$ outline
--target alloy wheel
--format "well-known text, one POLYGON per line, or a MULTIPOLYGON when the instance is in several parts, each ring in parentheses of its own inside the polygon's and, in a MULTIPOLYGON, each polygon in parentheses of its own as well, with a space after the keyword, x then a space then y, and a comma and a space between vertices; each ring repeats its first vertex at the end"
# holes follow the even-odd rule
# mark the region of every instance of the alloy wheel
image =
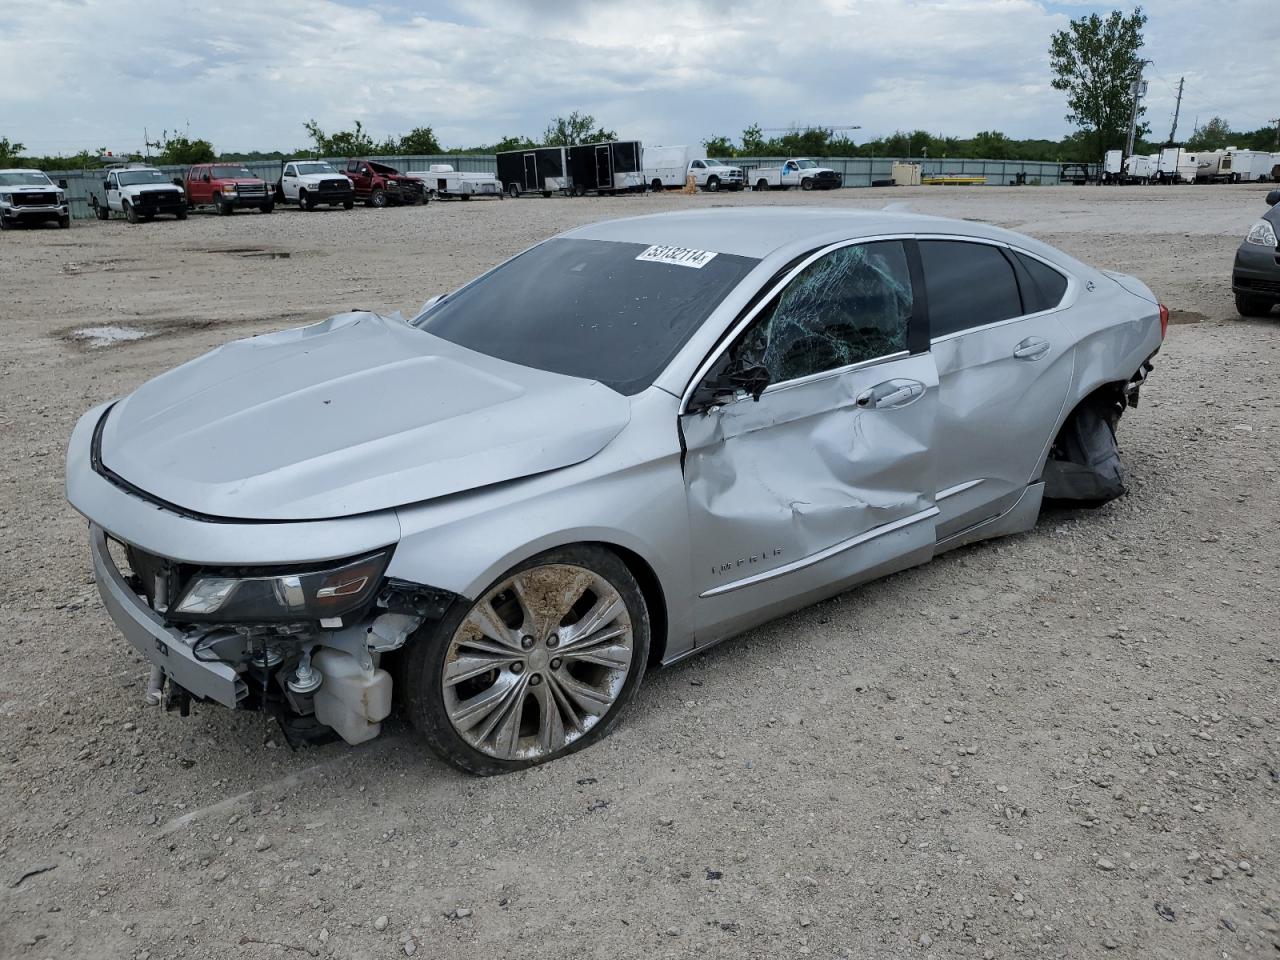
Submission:
POLYGON ((500 760, 536 760, 555 753, 582 737, 607 715, 622 692, 634 662, 635 641, 630 614, 618 589, 596 572, 573 564, 557 563, 531 567, 506 578, 475 603, 451 636, 441 679, 444 711, 457 734, 477 751, 500 760))

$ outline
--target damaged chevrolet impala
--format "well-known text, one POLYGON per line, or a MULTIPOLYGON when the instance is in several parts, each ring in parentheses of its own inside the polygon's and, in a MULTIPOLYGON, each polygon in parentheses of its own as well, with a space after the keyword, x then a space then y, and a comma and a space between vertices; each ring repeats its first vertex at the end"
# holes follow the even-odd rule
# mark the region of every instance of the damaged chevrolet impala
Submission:
POLYGON ((742 209, 668 214, 597 223, 545 240, 423 308, 412 320, 353 311, 310 326, 229 343, 83 415, 69 442, 67 496, 88 521, 92 564, 105 606, 122 634, 153 667, 149 696, 186 713, 193 700, 276 715, 291 741, 372 739, 397 702, 431 751, 465 771, 492 775, 560 757, 604 737, 636 694, 647 668, 674 662, 762 622, 975 541, 1031 529, 1045 500, 1096 506, 1125 492, 1115 433, 1120 414, 1134 405, 1166 330, 1167 312, 1140 280, 1094 269, 1038 241, 994 227, 897 212, 742 209))

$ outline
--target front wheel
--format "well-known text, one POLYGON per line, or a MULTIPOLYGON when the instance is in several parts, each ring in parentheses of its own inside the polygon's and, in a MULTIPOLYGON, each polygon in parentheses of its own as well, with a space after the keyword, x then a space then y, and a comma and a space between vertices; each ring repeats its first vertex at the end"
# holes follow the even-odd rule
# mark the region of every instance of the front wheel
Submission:
POLYGON ((484 776, 522 769, 572 753, 605 736, 641 684, 648 656, 651 623, 643 594, 626 565, 614 553, 595 545, 575 545, 545 552, 520 564, 499 578, 475 603, 458 600, 441 620, 421 628, 406 651, 401 682, 410 719, 434 753, 460 769, 484 776))
POLYGON ((304 190, 300 190, 298 196, 298 205, 300 210, 307 211, 311 211, 315 208, 315 204, 310 195, 304 190))
POLYGON ((801 182, 801 189, 805 191, 811 191, 813 188, 813 182, 811 178, 805 177, 801 182))
POLYGON ((379 188, 372 191, 367 202, 370 207, 382 208, 387 205, 387 196, 384 190, 379 188))
POLYGON ((271 214, 274 209, 274 202, 269 202, 264 204, 260 205, 259 209, 261 213, 267 214, 271 214))
POLYGON ((348 200, 343 203, 343 208, 348 211, 354 209, 354 200, 348 200))
POLYGON ((186 206, 184 206, 177 210, 175 215, 177 220, 184 221, 188 218, 188 210, 186 206))
POLYGON ((58 224, 60 229, 69 229, 71 225, 71 216, 64 216, 58 218, 58 224))
POLYGON ((233 214, 234 208, 232 204, 220 198, 215 198, 215 202, 218 215, 223 216, 229 216, 233 214))
POLYGON ((123 211, 129 223, 134 224, 139 223, 140 218, 132 204, 125 200, 122 205, 123 211))
POLYGON ((716 176, 712 176, 708 178, 705 187, 706 191, 711 192, 717 192, 720 187, 720 179, 716 176))
POLYGON ((1269 315, 1274 305, 1272 300, 1241 293, 1235 293, 1235 301, 1237 312, 1243 317, 1260 317, 1269 315))

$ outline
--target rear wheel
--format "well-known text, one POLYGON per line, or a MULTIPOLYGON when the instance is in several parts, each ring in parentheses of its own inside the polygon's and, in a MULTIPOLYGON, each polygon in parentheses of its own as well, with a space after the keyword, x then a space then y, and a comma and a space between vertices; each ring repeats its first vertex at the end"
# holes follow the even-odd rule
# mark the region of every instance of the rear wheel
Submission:
POLYGON ((510 183, 507 187, 507 193, 512 199, 520 197, 520 188, 518 184, 514 183, 510 183))
POLYGON ((490 775, 521 769, 577 751, 606 735, 641 684, 649 651, 649 613, 637 582, 617 555, 599 546, 577 545, 552 550, 527 560, 499 578, 475 603, 457 601, 441 620, 420 629, 406 652, 401 682, 410 719, 434 752, 455 766, 475 774, 490 775))
POLYGON ((755 183, 754 190, 757 192, 763 192, 769 189, 768 182, 762 178, 755 183))
POLYGON ((548 190, 541 191, 544 198, 550 198, 552 195, 552 191, 548 190))
POLYGON ((1068 506, 1098 507, 1126 493, 1123 468, 1119 455, 1115 431, 1120 415, 1120 408, 1103 397, 1094 396, 1077 407, 1067 419, 1054 442, 1043 475, 1045 484, 1044 499, 1068 506))
POLYGON ((1242 316, 1249 317, 1259 317, 1269 315, 1275 302, 1269 299, 1241 293, 1235 293, 1235 300, 1237 312, 1242 316))
POLYGON ((95 199, 93 207, 96 218, 101 221, 105 221, 109 219, 110 215, 110 210, 108 205, 97 203, 95 199))
POLYGON ((650 185, 652 192, 659 193, 664 190, 664 186, 663 181, 659 178, 654 178, 650 185))

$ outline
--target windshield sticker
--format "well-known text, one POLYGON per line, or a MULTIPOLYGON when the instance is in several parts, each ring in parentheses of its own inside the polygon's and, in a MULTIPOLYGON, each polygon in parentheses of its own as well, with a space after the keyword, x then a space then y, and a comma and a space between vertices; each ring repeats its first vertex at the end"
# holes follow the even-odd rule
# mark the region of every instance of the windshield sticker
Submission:
POLYGON ((715 252, 665 245, 652 245, 636 257, 636 261, 656 262, 700 269, 717 256, 715 252))

